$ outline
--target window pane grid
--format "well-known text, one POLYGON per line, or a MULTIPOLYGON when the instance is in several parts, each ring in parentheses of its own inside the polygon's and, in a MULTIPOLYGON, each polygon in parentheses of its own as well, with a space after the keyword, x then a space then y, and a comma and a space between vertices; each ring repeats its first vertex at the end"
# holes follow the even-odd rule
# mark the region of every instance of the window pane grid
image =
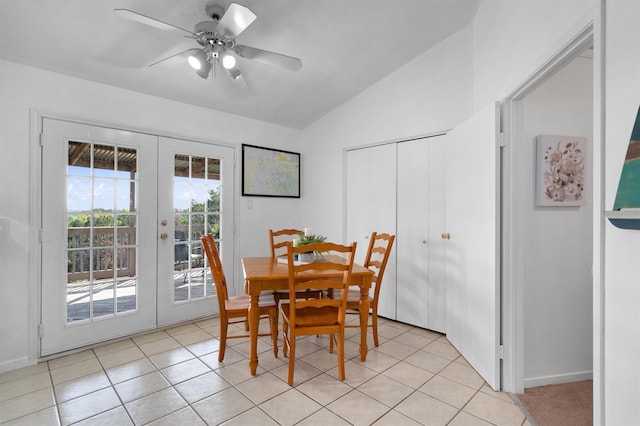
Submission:
POLYGON ((218 242, 220 234, 219 208, 220 204, 220 159, 193 156, 188 154, 176 154, 174 158, 174 225, 175 229, 174 254, 174 302, 178 303, 198 300, 215 295, 215 288, 211 280, 211 274, 206 272, 204 255, 200 239, 201 235, 211 232, 218 242))
POLYGON ((137 310, 137 281, 136 277, 137 229, 137 179, 137 149, 120 147, 116 144, 68 141, 67 191, 67 260, 67 323, 85 322, 112 317, 137 310))

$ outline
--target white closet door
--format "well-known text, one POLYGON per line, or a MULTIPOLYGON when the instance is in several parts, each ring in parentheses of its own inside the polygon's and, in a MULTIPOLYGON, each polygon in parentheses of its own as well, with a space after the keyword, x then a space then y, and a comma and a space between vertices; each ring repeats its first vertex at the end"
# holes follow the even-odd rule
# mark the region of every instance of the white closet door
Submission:
MULTIPOLYGON (((372 232, 395 234, 396 214, 395 196, 396 178, 396 144, 387 144, 366 148, 347 151, 347 173, 346 208, 347 214, 346 241, 351 242, 355 240, 358 244, 356 262, 363 263, 369 243, 369 238, 372 232)), ((385 273, 378 307, 380 316, 392 319, 396 318, 395 267, 395 255, 392 251, 385 273)))
POLYGON ((499 146, 497 136, 499 115, 495 104, 491 104, 449 133, 447 147, 447 230, 451 235, 448 243, 447 322, 447 338, 493 389, 498 389, 500 381, 499 358, 499 236, 499 146))
POLYGON ((347 215, 346 234, 346 242, 349 243, 354 241, 358 244, 355 261, 361 264, 364 262, 366 247, 366 238, 369 226, 370 174, 371 167, 370 162, 370 151, 366 149, 349 150, 346 155, 347 166, 346 175, 347 184, 346 187, 346 203, 345 201, 347 215))
POLYGON ((428 274, 429 260, 429 211, 428 194, 429 190, 428 159, 428 142, 424 139, 398 143, 397 199, 397 320, 425 328, 429 328, 429 278, 428 274))
POLYGON ((429 210, 428 217, 429 281, 429 329, 440 332, 446 333, 447 301, 446 295, 447 281, 447 240, 442 238, 442 234, 446 232, 446 171, 447 167, 446 163, 447 135, 441 135, 428 139, 429 152, 428 173, 429 189, 428 198, 429 210))
POLYGON ((397 198, 397 317, 399 321, 445 333, 446 327, 446 245, 442 243, 441 235, 445 230, 445 135, 398 143, 397 198))

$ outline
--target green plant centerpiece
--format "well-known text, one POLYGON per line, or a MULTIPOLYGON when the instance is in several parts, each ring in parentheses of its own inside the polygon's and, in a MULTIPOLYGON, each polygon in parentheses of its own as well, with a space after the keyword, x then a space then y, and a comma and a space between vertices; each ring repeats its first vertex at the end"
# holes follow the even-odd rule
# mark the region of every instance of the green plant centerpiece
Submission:
MULTIPOLYGON (((314 243, 318 243, 326 241, 326 237, 321 235, 310 234, 308 235, 300 234, 299 239, 295 240, 294 244, 298 246, 302 246, 314 243)), ((314 256, 317 259, 324 259, 323 253, 316 251, 309 251, 305 252, 303 257, 306 257, 307 261, 312 261, 314 256)), ((304 260, 303 258, 299 260, 304 260)))

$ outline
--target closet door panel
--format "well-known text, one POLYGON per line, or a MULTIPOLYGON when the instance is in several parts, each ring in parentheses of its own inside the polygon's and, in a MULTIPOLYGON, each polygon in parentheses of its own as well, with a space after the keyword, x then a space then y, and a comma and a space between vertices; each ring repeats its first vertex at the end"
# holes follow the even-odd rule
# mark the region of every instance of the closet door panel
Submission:
POLYGON ((444 160, 446 156, 446 134, 428 139, 428 180, 429 184, 428 199, 429 210, 428 217, 428 236, 429 264, 428 269, 429 283, 428 287, 429 292, 428 329, 446 334, 447 301, 446 296, 447 262, 447 240, 442 238, 442 234, 446 232, 446 164, 444 160))
MULTIPOLYGON (((373 231, 395 234, 396 212, 395 202, 396 176, 396 149, 395 144, 383 145, 348 151, 346 155, 346 176, 347 180, 346 189, 346 242, 356 241, 358 245, 356 256, 356 262, 363 264, 369 242, 369 237, 373 231)), ((395 270, 395 256, 392 251, 385 274, 379 302, 379 315, 391 319, 396 319, 395 270)))
POLYGON ((429 278, 428 274, 429 266, 429 209, 428 194, 429 190, 428 167, 428 144, 424 139, 413 141, 398 143, 397 194, 397 279, 397 320, 429 329, 429 278))
POLYGON ((370 192, 371 153, 365 149, 347 151, 347 158, 346 177, 347 181, 345 202, 347 215, 346 230, 346 243, 357 241, 359 250, 356 251, 356 262, 362 264, 364 260, 366 248, 362 250, 363 245, 367 243, 365 236, 369 227, 370 217, 370 210, 369 206, 370 192))
MULTIPOLYGON (((359 245, 357 251, 364 254, 368 250, 370 232, 396 234, 396 144, 387 144, 372 148, 371 157, 372 170, 369 209, 371 218, 365 245, 359 245)), ((378 314, 386 318, 397 319, 396 298, 396 250, 392 249, 383 278, 378 304, 378 314)))

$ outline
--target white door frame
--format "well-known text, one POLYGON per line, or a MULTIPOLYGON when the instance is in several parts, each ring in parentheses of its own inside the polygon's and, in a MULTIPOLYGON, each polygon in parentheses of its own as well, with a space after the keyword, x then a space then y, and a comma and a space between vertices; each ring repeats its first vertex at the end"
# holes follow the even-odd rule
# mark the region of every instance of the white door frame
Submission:
POLYGON ((516 157, 514 153, 519 148, 515 142, 517 126, 521 119, 517 114, 518 103, 532 90, 590 46, 594 45, 594 55, 593 148, 592 152, 594 164, 592 176, 593 195, 593 365, 594 419, 604 419, 603 412, 604 408, 602 387, 604 383, 603 352, 604 335, 601 333, 603 320, 602 261, 603 254, 602 233, 603 210, 602 191, 602 170, 598 165, 602 164, 603 124, 602 88, 603 74, 601 67, 603 55, 602 31, 598 25, 600 17, 597 13, 595 19, 576 32, 574 36, 551 56, 542 66, 505 98, 504 119, 505 159, 502 184, 503 198, 503 253, 502 272, 504 279, 503 296, 503 341, 505 348, 505 356, 503 366, 503 390, 514 393, 522 393, 524 388, 523 296, 522 281, 519 276, 522 272, 522 266, 512 254, 517 248, 517 230, 514 223, 515 211, 514 204, 515 196, 514 191, 518 190, 518 173, 511 166, 516 157))

